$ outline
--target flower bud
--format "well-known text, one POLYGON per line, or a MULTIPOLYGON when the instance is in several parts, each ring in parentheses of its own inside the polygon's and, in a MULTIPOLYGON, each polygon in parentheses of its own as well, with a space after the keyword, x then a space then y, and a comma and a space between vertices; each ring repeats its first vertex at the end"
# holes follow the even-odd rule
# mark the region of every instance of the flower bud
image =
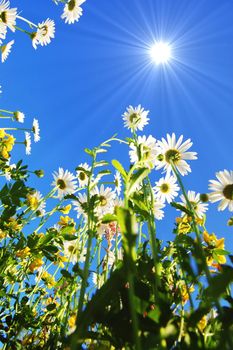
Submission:
POLYGON ((202 194, 200 194, 200 198, 201 202, 205 203, 209 201, 209 197, 208 194, 204 193, 202 194))
POLYGON ((40 178, 44 177, 44 171, 42 170, 35 170, 34 172, 36 176, 40 178))

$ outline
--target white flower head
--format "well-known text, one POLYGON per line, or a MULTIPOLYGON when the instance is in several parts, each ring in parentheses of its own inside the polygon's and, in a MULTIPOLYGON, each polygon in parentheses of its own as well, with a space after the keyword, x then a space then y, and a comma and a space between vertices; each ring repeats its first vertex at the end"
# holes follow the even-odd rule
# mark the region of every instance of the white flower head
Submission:
POLYGON ((55 181, 51 184, 56 187, 58 192, 58 198, 61 199, 66 195, 69 194, 73 194, 75 191, 77 187, 77 183, 75 177, 72 173, 67 170, 63 171, 65 170, 63 168, 59 168, 58 172, 54 172, 53 176, 54 180, 55 181))
POLYGON ((159 199, 161 202, 165 202, 166 201, 169 203, 171 203, 176 196, 178 195, 179 187, 176 182, 176 178, 168 173, 166 173, 165 177, 158 179, 160 180, 156 182, 154 187, 153 188, 155 195, 155 197, 159 199))
POLYGON ((7 31, 7 27, 4 23, 0 21, 0 45, 2 42, 2 40, 4 40, 6 36, 7 31))
POLYGON ((87 217, 87 213, 86 211, 87 203, 87 197, 86 193, 79 193, 77 197, 77 201, 72 201, 73 207, 76 212, 77 210, 77 218, 78 218, 82 215, 83 215, 86 221, 87 217))
POLYGON ((73 240, 71 241, 64 241, 64 255, 68 260, 70 262, 74 264, 77 262, 79 262, 81 263, 85 261, 86 249, 87 248, 81 248, 79 244, 78 240, 73 240))
POLYGON ((25 117, 24 113, 23 113, 19 111, 15 111, 14 114, 14 118, 17 122, 22 123, 24 122, 25 117))
POLYGON ((14 32, 15 30, 16 20, 17 12, 17 8, 9 8, 11 2, 3 0, 0 2, 0 22, 2 23, 9 28, 14 32))
POLYGON ((114 178, 115 190, 118 196, 119 196, 121 192, 122 182, 121 176, 119 172, 120 171, 116 171, 116 174, 115 172, 114 178))
POLYGON ((26 148, 26 154, 29 155, 31 154, 31 136, 29 132, 25 132, 25 139, 24 143, 26 148))
POLYGON ((156 143, 156 139, 150 135, 147 139, 145 135, 138 137, 137 141, 139 149, 132 143, 130 145, 131 150, 129 152, 130 159, 131 163, 135 163, 139 161, 141 166, 147 167, 153 169, 156 163, 158 152, 157 144, 156 143), (140 158, 139 156, 140 153, 140 158))
POLYGON ((51 42, 51 39, 55 37, 55 24, 53 20, 49 19, 47 19, 47 20, 43 22, 38 24, 38 28, 36 37, 37 38, 33 40, 37 40, 39 45, 44 46, 45 44, 45 46, 51 42))
POLYGON ((192 145, 191 139, 189 139, 182 143, 183 139, 183 135, 182 134, 176 142, 176 135, 173 133, 171 137, 168 133, 167 136, 167 140, 163 138, 157 142, 159 150, 159 154, 156 161, 156 169, 164 168, 169 174, 172 170, 172 162, 180 173, 181 175, 185 175, 189 172, 191 172, 191 169, 186 160, 192 160, 197 159, 197 152, 186 152, 192 145))
POLYGON ((8 56, 11 51, 12 45, 14 44, 14 40, 11 41, 7 43, 8 44, 3 45, 0 47, 2 55, 2 58, 1 59, 2 63, 5 62, 8 57, 8 56))
MULTIPOLYGON (((188 199, 192 206, 192 207, 196 214, 198 218, 202 218, 205 214, 205 213, 208 209, 208 203, 202 203, 200 200, 200 194, 193 191, 188 191, 187 194, 188 199)), ((179 197, 182 201, 180 204, 186 208, 189 209, 189 207, 183 194, 179 197)), ((184 216, 185 214, 183 211, 181 215, 184 216)))
POLYGON ((144 126, 148 124, 149 119, 147 116, 149 112, 150 111, 146 111, 139 105, 136 107, 135 108, 130 105, 127 109, 125 113, 123 115, 124 127, 128 127, 126 128, 136 131, 137 129, 142 131, 144 127, 144 126))
POLYGON ((99 218, 103 217, 104 215, 109 213, 113 213, 114 209, 114 200, 116 196, 115 192, 109 187, 104 187, 103 183, 98 189, 97 186, 93 192, 93 193, 98 195, 99 202, 96 208, 96 213, 99 218))
POLYGON ((162 210, 165 206, 165 204, 159 200, 155 198, 154 201, 154 206, 153 211, 155 218, 155 219, 160 220, 162 220, 164 216, 164 211, 162 210))
POLYGON ((11 179, 11 170, 12 170, 16 168, 16 164, 10 164, 10 158, 6 163, 8 166, 8 168, 6 168, 5 173, 6 174, 4 174, 7 181, 10 181, 11 179))
POLYGON ((40 139, 40 131, 39 124, 38 120, 34 118, 33 121, 32 131, 34 135, 34 142, 38 142, 40 139))
POLYGON ((218 206, 218 210, 221 211, 225 210, 228 206, 229 211, 233 212, 233 171, 229 171, 225 169, 225 170, 217 172, 216 174, 217 180, 210 180, 209 188, 212 192, 209 195, 209 197, 211 202, 215 202, 220 201, 219 205, 218 206))
POLYGON ((70 23, 75 23, 75 21, 78 21, 81 16, 83 11, 81 7, 80 6, 87 0, 70 0, 65 4, 64 9, 61 18, 65 20, 65 23, 72 24, 70 23))
POLYGON ((89 178, 88 173, 89 172, 91 171, 91 167, 86 163, 83 163, 78 166, 78 168, 79 168, 76 173, 78 180, 80 188, 81 187, 87 186, 89 178))
POLYGON ((94 272, 92 274, 92 281, 95 287, 97 288, 101 288, 104 283, 104 274, 100 275, 102 274, 96 274, 98 273, 94 272))

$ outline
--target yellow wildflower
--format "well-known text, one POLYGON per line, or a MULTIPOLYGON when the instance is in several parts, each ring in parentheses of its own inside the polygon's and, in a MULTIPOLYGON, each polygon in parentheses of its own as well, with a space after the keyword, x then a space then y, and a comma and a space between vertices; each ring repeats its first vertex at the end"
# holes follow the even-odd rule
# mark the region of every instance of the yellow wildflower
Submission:
POLYGON ((22 228, 22 224, 17 221, 14 217, 11 217, 6 225, 9 229, 16 231, 20 231, 22 228))
POLYGON ((7 151, 9 152, 11 151, 13 147, 15 142, 15 137, 14 139, 13 135, 9 135, 7 139, 4 141, 4 145, 5 145, 7 151))
POLYGON ((202 334, 207 325, 207 318, 205 314, 200 321, 199 321, 197 326, 198 328, 201 332, 202 334))
POLYGON ((184 305, 189 299, 189 294, 193 292, 195 290, 193 286, 191 285, 192 286, 188 287, 188 290, 185 284, 183 284, 180 289, 181 294, 182 302, 184 305))
POLYGON ((27 202, 28 206, 33 210, 36 210, 38 208, 39 202, 37 197, 33 195, 29 195, 31 194, 27 195, 27 202))
POLYGON ((25 247, 25 248, 16 252, 16 256, 21 258, 23 259, 29 255, 30 253, 30 249, 29 247, 25 247))
POLYGON ((68 324, 70 328, 71 328, 75 327, 76 321, 76 314, 74 313, 69 317, 68 322, 68 324))
POLYGON ((208 232, 204 230, 203 235, 204 240, 210 248, 213 248, 224 249, 225 244, 224 243, 225 239, 224 238, 218 239, 217 238, 215 234, 208 234, 208 232))
POLYGON ((43 260, 40 258, 35 258, 31 263, 29 266, 29 270, 32 272, 37 269, 43 265, 43 260))
POLYGON ((61 208, 60 209, 61 212, 66 215, 69 214, 70 211, 72 206, 70 205, 72 204, 70 204, 66 206, 61 208))
POLYGON ((8 159, 10 156, 8 152, 5 147, 1 150, 1 154, 3 158, 8 159))
POLYGON ((220 249, 224 250, 225 246, 225 240, 224 238, 218 239, 217 238, 215 234, 208 234, 208 232, 204 230, 203 235, 204 240, 207 244, 209 249, 211 249, 211 253, 207 256, 207 265, 210 266, 214 266, 214 260, 216 260, 220 264, 225 264, 226 262, 226 256, 223 254, 218 254, 215 251, 215 249, 220 249), (212 255, 215 252, 215 258, 215 259, 214 258, 212 255))
POLYGON ((58 254, 55 254, 57 258, 57 262, 56 260, 54 263, 56 266, 58 262, 59 267, 64 267, 64 262, 67 262, 68 260, 68 258, 57 253, 58 254))
POLYGON ((0 230, 0 239, 2 239, 6 237, 7 236, 7 232, 6 234, 1 228, 0 230))
POLYGON ((73 219, 68 216, 61 216, 60 218, 60 222, 59 220, 58 224, 63 227, 67 226, 71 224, 73 224, 74 220, 73 222, 73 219))
POLYGON ((186 216, 182 217, 184 218, 179 218, 181 219, 178 223, 178 228, 177 226, 178 232, 178 234, 186 234, 190 232, 191 232, 190 218, 186 216))
POLYGON ((41 276, 41 277, 45 282, 47 284, 48 288, 52 288, 56 283, 56 282, 53 276, 46 271, 44 271, 41 276))
POLYGON ((1 128, 0 131, 0 138, 4 138, 6 134, 5 131, 6 130, 1 128))

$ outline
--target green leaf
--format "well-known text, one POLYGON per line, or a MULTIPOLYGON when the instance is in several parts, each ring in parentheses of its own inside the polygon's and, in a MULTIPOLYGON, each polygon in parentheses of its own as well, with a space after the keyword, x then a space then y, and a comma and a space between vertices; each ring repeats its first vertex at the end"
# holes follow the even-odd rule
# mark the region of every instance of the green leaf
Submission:
POLYGON ((84 149, 85 153, 86 153, 91 156, 93 157, 94 154, 92 150, 87 148, 84 149))
POLYGON ((70 272, 64 269, 63 269, 59 272, 61 272, 62 276, 68 279, 73 279, 73 278, 70 272))
POLYGON ((65 233, 64 235, 63 233, 63 238, 68 241, 72 241, 77 239, 79 237, 74 236, 73 234, 69 234, 65 233))
POLYGON ((221 273, 211 278, 210 283, 210 285, 205 289, 204 294, 208 296, 212 299, 217 299, 224 293, 225 293, 227 288, 233 280, 233 268, 227 265, 223 265, 221 273))
POLYGON ((150 169, 146 168, 142 168, 137 171, 137 172, 132 175, 130 181, 129 180, 129 185, 127 191, 127 196, 130 197, 130 196, 136 189, 139 184, 142 183, 143 179, 150 173, 150 169))
POLYGON ((136 218, 134 214, 130 209, 126 209, 121 207, 117 207, 116 212, 122 236, 123 247, 124 251, 124 259, 126 268, 132 271, 136 270, 135 269, 135 263, 137 255, 136 254, 136 245, 137 229, 137 225, 136 218))
POLYGON ((110 164, 106 161, 102 160, 103 161, 99 161, 95 163, 94 167, 96 168, 97 167, 107 166, 110 164))
POLYGON ((213 252, 218 255, 230 255, 230 252, 226 250, 222 249, 217 249, 219 248, 215 249, 214 248, 213 252))
POLYGON ((186 213, 187 215, 192 216, 192 213, 185 207, 180 204, 179 204, 175 202, 171 202, 171 204, 170 202, 171 206, 179 210, 181 210, 181 211, 186 213))
POLYGON ((105 153, 108 151, 103 148, 99 148, 101 149, 96 149, 96 153, 105 153))
POLYGON ((127 173, 122 165, 119 161, 114 159, 113 161, 112 159, 112 164, 115 169, 118 170, 124 179, 125 181, 127 177, 127 173))
POLYGON ((113 214, 107 214, 105 215, 104 215, 101 221, 104 225, 105 224, 115 221, 117 221, 117 216, 113 214))

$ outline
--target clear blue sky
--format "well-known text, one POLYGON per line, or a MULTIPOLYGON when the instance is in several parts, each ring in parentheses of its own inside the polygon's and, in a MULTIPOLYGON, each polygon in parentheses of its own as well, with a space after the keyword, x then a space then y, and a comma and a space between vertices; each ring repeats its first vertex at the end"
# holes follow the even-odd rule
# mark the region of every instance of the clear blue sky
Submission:
MULTIPOLYGON (((8 60, 0 66, 0 84, 4 87, 0 102, 3 108, 24 110, 29 123, 36 116, 40 121, 42 137, 40 143, 34 145, 31 156, 26 159, 31 168, 44 168, 47 175, 41 182, 41 188, 48 189, 52 180, 51 173, 60 166, 72 170, 80 163, 88 159, 83 152, 84 147, 93 147, 116 132, 122 137, 130 135, 123 127, 121 115, 129 104, 136 105, 140 104, 150 111, 151 122, 145 129, 146 134, 152 134, 157 138, 174 131, 178 135, 183 134, 185 138, 190 138, 194 141, 193 151, 198 151, 199 159, 192 162, 192 174, 183 178, 188 189, 207 192, 208 179, 213 179, 216 171, 227 169, 232 170, 233 114, 233 0, 88 0, 82 5, 84 14, 76 25, 65 25, 60 18, 62 6, 57 7, 51 0, 11 0, 11 5, 23 11, 21 15, 35 22, 40 22, 48 17, 56 21, 56 39, 46 47, 40 47, 35 51, 26 35, 19 32, 14 35, 15 43, 8 60), (172 42, 176 59, 167 70, 152 65, 146 49, 155 39, 161 39, 172 42)), ((226 237, 226 248, 233 249, 232 237, 233 229, 226 226, 226 221, 230 216, 229 212, 220 213, 216 211, 216 205, 210 205, 208 227, 218 235, 226 237)), ((166 221, 158 224, 160 238, 168 239, 173 236, 168 232, 172 224, 166 221)), ((124 146, 116 146, 111 155, 126 160, 128 155, 124 146)), ((174 217, 174 211, 166 211, 168 220, 174 217)))

